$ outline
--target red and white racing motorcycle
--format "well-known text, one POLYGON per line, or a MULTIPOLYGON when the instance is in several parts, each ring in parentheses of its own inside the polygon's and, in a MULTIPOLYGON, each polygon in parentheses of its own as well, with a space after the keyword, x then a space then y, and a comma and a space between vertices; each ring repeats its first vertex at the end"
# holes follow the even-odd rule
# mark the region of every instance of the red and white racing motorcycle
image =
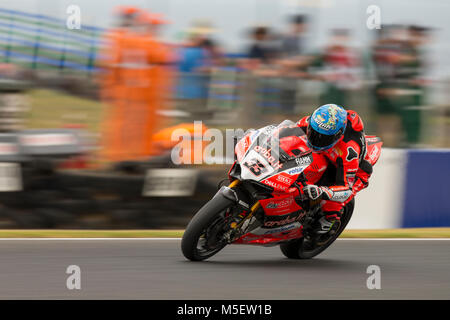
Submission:
MULTIPOLYGON (((222 186, 215 196, 198 211, 188 225, 183 235, 181 247, 185 257, 194 261, 204 260, 212 256, 229 244, 280 245, 281 251, 286 257, 296 259, 306 259, 314 257, 330 246, 346 227, 353 213, 354 199, 345 206, 340 224, 334 224, 330 231, 324 234, 316 234, 314 226, 323 214, 320 200, 310 201, 301 191, 306 184, 314 184, 319 181, 327 168, 327 160, 320 153, 312 153, 307 145, 305 132, 290 120, 286 120, 277 126, 273 125, 256 130, 249 130, 235 146, 236 160, 227 175, 231 183, 227 186, 222 186)), ((365 159, 374 165, 379 158, 382 142, 378 137, 366 136, 367 150, 365 159)))

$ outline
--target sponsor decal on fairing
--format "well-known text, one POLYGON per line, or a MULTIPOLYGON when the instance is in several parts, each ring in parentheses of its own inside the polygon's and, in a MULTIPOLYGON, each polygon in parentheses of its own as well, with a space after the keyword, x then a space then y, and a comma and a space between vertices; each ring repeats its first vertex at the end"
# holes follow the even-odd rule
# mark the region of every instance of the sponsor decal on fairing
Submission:
POLYGON ((293 183, 293 179, 291 179, 287 177, 280 174, 280 175, 277 176, 277 180, 280 182, 285 184, 289 186, 290 185, 293 183))
POLYGON ((273 155, 272 157, 271 148, 267 149, 257 145, 258 146, 255 146, 254 150, 263 156, 270 164, 270 165, 276 169, 280 169, 283 166, 278 159, 276 159, 273 155))
POLYGON ((303 167, 296 167, 292 169, 291 169, 287 171, 286 170, 287 174, 291 175, 295 175, 299 174, 303 171, 304 171, 305 168, 303 167))
POLYGON ((306 166, 311 164, 312 162, 312 161, 311 157, 307 156, 309 157, 303 157, 295 158, 295 162, 296 162, 298 166, 306 166))
POLYGON ((255 235, 262 235, 279 233, 287 231, 290 231, 301 227, 301 225, 299 222, 295 222, 291 224, 276 228, 272 228, 268 229, 269 228, 260 227, 252 231, 251 233, 255 235))

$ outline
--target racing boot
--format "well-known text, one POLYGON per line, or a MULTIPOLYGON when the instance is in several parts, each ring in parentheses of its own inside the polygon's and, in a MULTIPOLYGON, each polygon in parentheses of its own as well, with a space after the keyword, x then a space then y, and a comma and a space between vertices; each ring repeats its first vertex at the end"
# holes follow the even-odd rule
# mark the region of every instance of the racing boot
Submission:
POLYGON ((328 212, 325 216, 321 217, 318 221, 318 225, 315 231, 318 234, 325 234, 329 232, 333 229, 333 230, 337 230, 340 226, 340 212, 328 212))

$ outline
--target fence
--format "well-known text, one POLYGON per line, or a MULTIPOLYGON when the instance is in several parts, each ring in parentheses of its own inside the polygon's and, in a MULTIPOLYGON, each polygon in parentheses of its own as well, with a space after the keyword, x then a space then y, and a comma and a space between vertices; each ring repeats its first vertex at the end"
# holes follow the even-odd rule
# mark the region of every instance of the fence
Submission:
POLYGON ((83 25, 81 30, 73 30, 67 28, 66 21, 48 16, 0 8, 0 61, 17 64, 23 67, 35 69, 56 70, 90 74, 96 71, 95 62, 100 42, 100 36, 104 30, 93 26, 83 25))
MULTIPOLYGON (((269 77, 253 75, 237 67, 228 66, 215 68, 210 74, 204 73, 178 74, 178 88, 171 97, 182 101, 176 105, 182 109, 194 108, 193 119, 204 119, 208 114, 213 116, 211 123, 244 127, 262 126, 269 121, 283 120, 279 117, 297 117, 308 114, 323 101, 322 96, 327 84, 323 82, 303 79, 286 78, 282 75, 269 77), (190 96, 196 91, 197 97, 190 96)), ((76 74, 88 77, 99 70, 95 64, 102 46, 101 34, 106 30, 97 27, 85 25, 79 30, 67 29, 65 20, 39 14, 35 14, 0 8, 0 62, 13 63, 36 70, 52 70, 58 72, 51 85, 62 85, 60 74, 76 74)), ((399 108, 397 116, 413 130, 397 130, 403 125, 399 121, 389 122, 382 120, 373 103, 373 83, 368 81, 358 89, 346 94, 346 105, 355 110, 363 116, 367 132, 381 134, 387 146, 396 147, 401 145, 402 135, 406 132, 414 136, 415 124, 409 118, 419 123, 422 129, 420 141, 433 146, 448 147, 450 142, 447 137, 450 131, 449 118, 449 106, 445 105, 438 107, 432 106, 431 112, 421 112, 421 116, 412 115, 417 105, 411 105, 409 111, 404 106, 399 108)), ((89 91, 87 96, 96 97, 95 84, 90 82, 86 87, 85 77, 75 79, 77 85, 66 85, 73 93, 83 95, 82 91, 89 91)), ((228 55, 230 65, 243 56, 228 55)), ((448 91, 449 83, 441 91, 448 91)), ((334 102, 333 98, 328 97, 327 101, 334 102)))

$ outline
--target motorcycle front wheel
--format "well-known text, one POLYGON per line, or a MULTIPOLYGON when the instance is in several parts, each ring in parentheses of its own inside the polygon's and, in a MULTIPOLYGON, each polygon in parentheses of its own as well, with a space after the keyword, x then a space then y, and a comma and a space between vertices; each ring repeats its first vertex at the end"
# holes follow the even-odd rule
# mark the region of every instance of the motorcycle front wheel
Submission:
POLYGON ((312 258, 316 256, 325 250, 338 238, 345 228, 349 222, 351 218, 353 212, 354 206, 354 198, 344 207, 344 212, 342 213, 340 225, 333 235, 330 236, 322 242, 318 242, 312 243, 304 238, 297 239, 284 243, 280 244, 280 249, 284 256, 291 259, 308 259, 312 258))
POLYGON ((185 257, 192 261, 202 261, 214 255, 224 248, 227 243, 222 238, 226 221, 226 213, 229 208, 235 204, 230 200, 218 194, 201 208, 195 215, 189 223, 183 235, 181 245, 182 252, 185 257))

